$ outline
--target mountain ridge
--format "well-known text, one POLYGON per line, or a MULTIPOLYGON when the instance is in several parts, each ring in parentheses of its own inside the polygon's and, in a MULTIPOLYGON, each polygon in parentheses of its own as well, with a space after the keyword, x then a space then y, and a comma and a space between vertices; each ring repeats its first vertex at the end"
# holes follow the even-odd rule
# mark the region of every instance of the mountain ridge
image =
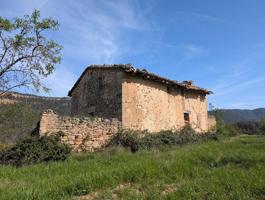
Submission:
POLYGON ((47 109, 52 109, 62 115, 70 115, 70 102, 71 98, 69 97, 55 97, 41 96, 16 92, 9 92, 0 96, 0 105, 8 105, 18 103, 28 104, 32 106, 33 109, 39 112, 40 112, 47 109))
MULTIPOLYGON (((263 118, 265 117, 265 108, 257 108, 253 109, 218 109, 219 114, 222 119, 226 122, 228 123, 232 123, 246 121, 259 121, 263 118)), ((214 112, 213 111, 209 111, 210 114, 214 112)))
MULTIPOLYGON (((71 97, 56 97, 40 96, 32 94, 28 94, 16 92, 8 92, 0 97, 0 105, 4 105, 17 103, 21 103, 30 104, 32 108, 40 112, 47 109, 52 109, 59 114, 64 115, 70 115, 70 104, 71 97)), ((233 123, 241 121, 258 121, 264 117, 265 117, 265 108, 256 108, 254 109, 218 109, 219 114, 224 121, 228 123, 233 123)), ((209 114, 213 114, 213 111, 209 111, 209 114)))

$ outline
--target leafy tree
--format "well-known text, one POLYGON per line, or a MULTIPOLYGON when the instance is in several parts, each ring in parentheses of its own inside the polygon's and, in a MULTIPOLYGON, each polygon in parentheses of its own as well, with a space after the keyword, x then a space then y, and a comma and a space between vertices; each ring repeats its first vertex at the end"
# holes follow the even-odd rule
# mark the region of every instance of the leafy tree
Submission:
POLYGON ((62 46, 61 46, 54 41, 45 37, 44 32, 51 30, 53 31, 58 30, 59 25, 57 21, 51 18, 40 19, 40 12, 35 9, 31 15, 26 15, 22 18, 17 18, 10 20, 0 17, 0 91, 0 95, 8 91, 18 87, 23 87, 32 88, 38 91, 41 89, 48 92, 48 88, 42 83, 42 79, 51 74, 54 70, 56 64, 60 63, 62 46))

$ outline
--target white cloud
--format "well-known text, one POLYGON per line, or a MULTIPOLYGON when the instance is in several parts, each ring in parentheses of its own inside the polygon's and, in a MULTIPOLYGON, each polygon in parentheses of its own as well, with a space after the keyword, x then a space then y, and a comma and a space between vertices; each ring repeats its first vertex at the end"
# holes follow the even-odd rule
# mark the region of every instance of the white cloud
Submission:
POLYGON ((205 48, 202 47, 192 43, 181 45, 168 44, 164 42, 160 41, 155 41, 154 43, 168 48, 172 48, 177 50, 181 52, 180 53, 184 54, 184 59, 187 60, 192 59, 196 57, 200 56, 205 53, 207 52, 205 48))
POLYGON ((188 44, 184 46, 183 47, 185 55, 188 59, 191 59, 199 56, 203 54, 206 51, 203 48, 198 46, 194 44, 188 44))
POLYGON ((215 22, 221 23, 225 22, 225 20, 221 18, 214 16, 206 14, 195 12, 181 11, 177 11, 175 12, 181 14, 186 15, 190 18, 191 17, 201 20, 203 20, 215 22))
POLYGON ((236 91, 240 91, 238 90, 243 89, 247 87, 247 86, 251 86, 265 81, 265 78, 263 77, 259 78, 257 78, 249 80, 244 79, 246 80, 238 81, 237 79, 236 83, 229 85, 227 85, 222 88, 218 90, 216 90, 215 98, 216 97, 226 95, 227 95, 236 91))
POLYGON ((260 60, 264 58, 264 48, 259 47, 255 47, 254 49, 251 48, 246 54, 241 56, 239 61, 233 63, 220 65, 220 64, 214 65, 217 73, 213 80, 214 81, 211 89, 214 91, 216 97, 219 96, 224 96, 233 92, 236 92, 246 87, 255 85, 260 86, 260 83, 264 84, 265 78, 258 73, 258 71, 260 60))
POLYGON ((144 15, 144 9, 140 8, 136 1, 124 0, 109 1, 101 0, 92 0, 88 1, 74 0, 60 0, 56 1, 48 0, 43 1, 27 0, 23 1, 15 0, 11 0, 7 2, 0 9, 1 15, 9 18, 30 14, 34 8, 40 9, 42 17, 50 16, 59 20, 60 26, 60 31, 52 35, 53 38, 64 46, 61 65, 57 66, 56 70, 45 82, 52 90, 50 95, 60 96, 65 95, 79 75, 81 69, 92 63, 113 63, 118 61, 121 55, 128 52, 129 47, 123 45, 126 40, 122 34, 124 30, 144 31, 150 29, 150 26, 144 15), (6 7, 10 9, 2 9, 6 7))
POLYGON ((65 50, 64 52, 69 56, 73 55, 77 56, 81 59, 85 59, 91 62, 105 62, 107 63, 114 62, 117 57, 122 52, 123 46, 122 47, 123 39, 121 35, 123 29, 131 29, 142 30, 149 27, 148 25, 134 1, 113 1, 115 2, 107 1, 72 1, 68 0, 63 3, 58 3, 58 1, 48 1, 44 7, 47 13, 60 19, 61 27, 61 32, 67 40, 64 42, 65 50))

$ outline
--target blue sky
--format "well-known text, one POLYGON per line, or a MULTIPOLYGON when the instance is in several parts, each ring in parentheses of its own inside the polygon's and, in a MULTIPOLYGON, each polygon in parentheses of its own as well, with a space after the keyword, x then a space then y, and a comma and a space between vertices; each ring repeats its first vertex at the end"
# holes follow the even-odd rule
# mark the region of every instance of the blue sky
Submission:
POLYGON ((265 0, 259 0, 137 0, 56 0, 0 0, 0 16, 8 18, 30 14, 34 8, 39 9, 43 17, 51 16, 60 22, 60 31, 48 35, 63 45, 62 62, 57 68, 54 74, 49 77, 45 82, 52 90, 47 96, 65 96, 86 66, 92 64, 115 63, 131 63, 136 66, 175 80, 194 80, 196 85, 212 90, 214 94, 209 96, 208 102, 219 108, 250 108, 265 107, 265 0))

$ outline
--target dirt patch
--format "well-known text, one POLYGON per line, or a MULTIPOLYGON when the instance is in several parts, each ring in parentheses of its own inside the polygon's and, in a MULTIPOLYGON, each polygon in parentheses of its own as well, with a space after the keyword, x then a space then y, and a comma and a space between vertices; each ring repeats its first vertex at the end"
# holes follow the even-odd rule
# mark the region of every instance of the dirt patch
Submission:
MULTIPOLYGON (((100 200, 105 198, 104 194, 110 194, 107 199, 114 199, 114 200, 118 199, 122 199, 122 194, 127 190, 128 190, 137 196, 142 196, 146 197, 148 196, 148 192, 143 189, 140 184, 135 185, 137 184, 124 183, 119 185, 114 188, 109 188, 104 190, 100 190, 95 192, 92 192, 86 195, 81 196, 74 198, 77 200, 100 200)), ((181 184, 167 184, 163 186, 163 188, 160 193, 161 197, 166 196, 177 191, 181 184)), ((158 190, 162 189, 158 186, 157 190, 158 190)))
POLYGON ((101 190, 94 192, 89 193, 89 194, 78 197, 76 197, 76 200, 99 200, 103 198, 104 193, 111 193, 112 200, 113 199, 120 199, 119 197, 121 193, 125 190, 130 188, 136 194, 140 194, 144 192, 142 191, 140 191, 139 186, 135 186, 135 184, 132 188, 132 185, 128 183, 123 183, 125 184, 121 184, 112 189, 109 188, 104 190, 101 190))
POLYGON ((166 185, 165 188, 161 193, 162 196, 165 196, 175 192, 178 190, 178 185, 174 184, 168 184, 170 185, 166 185))

